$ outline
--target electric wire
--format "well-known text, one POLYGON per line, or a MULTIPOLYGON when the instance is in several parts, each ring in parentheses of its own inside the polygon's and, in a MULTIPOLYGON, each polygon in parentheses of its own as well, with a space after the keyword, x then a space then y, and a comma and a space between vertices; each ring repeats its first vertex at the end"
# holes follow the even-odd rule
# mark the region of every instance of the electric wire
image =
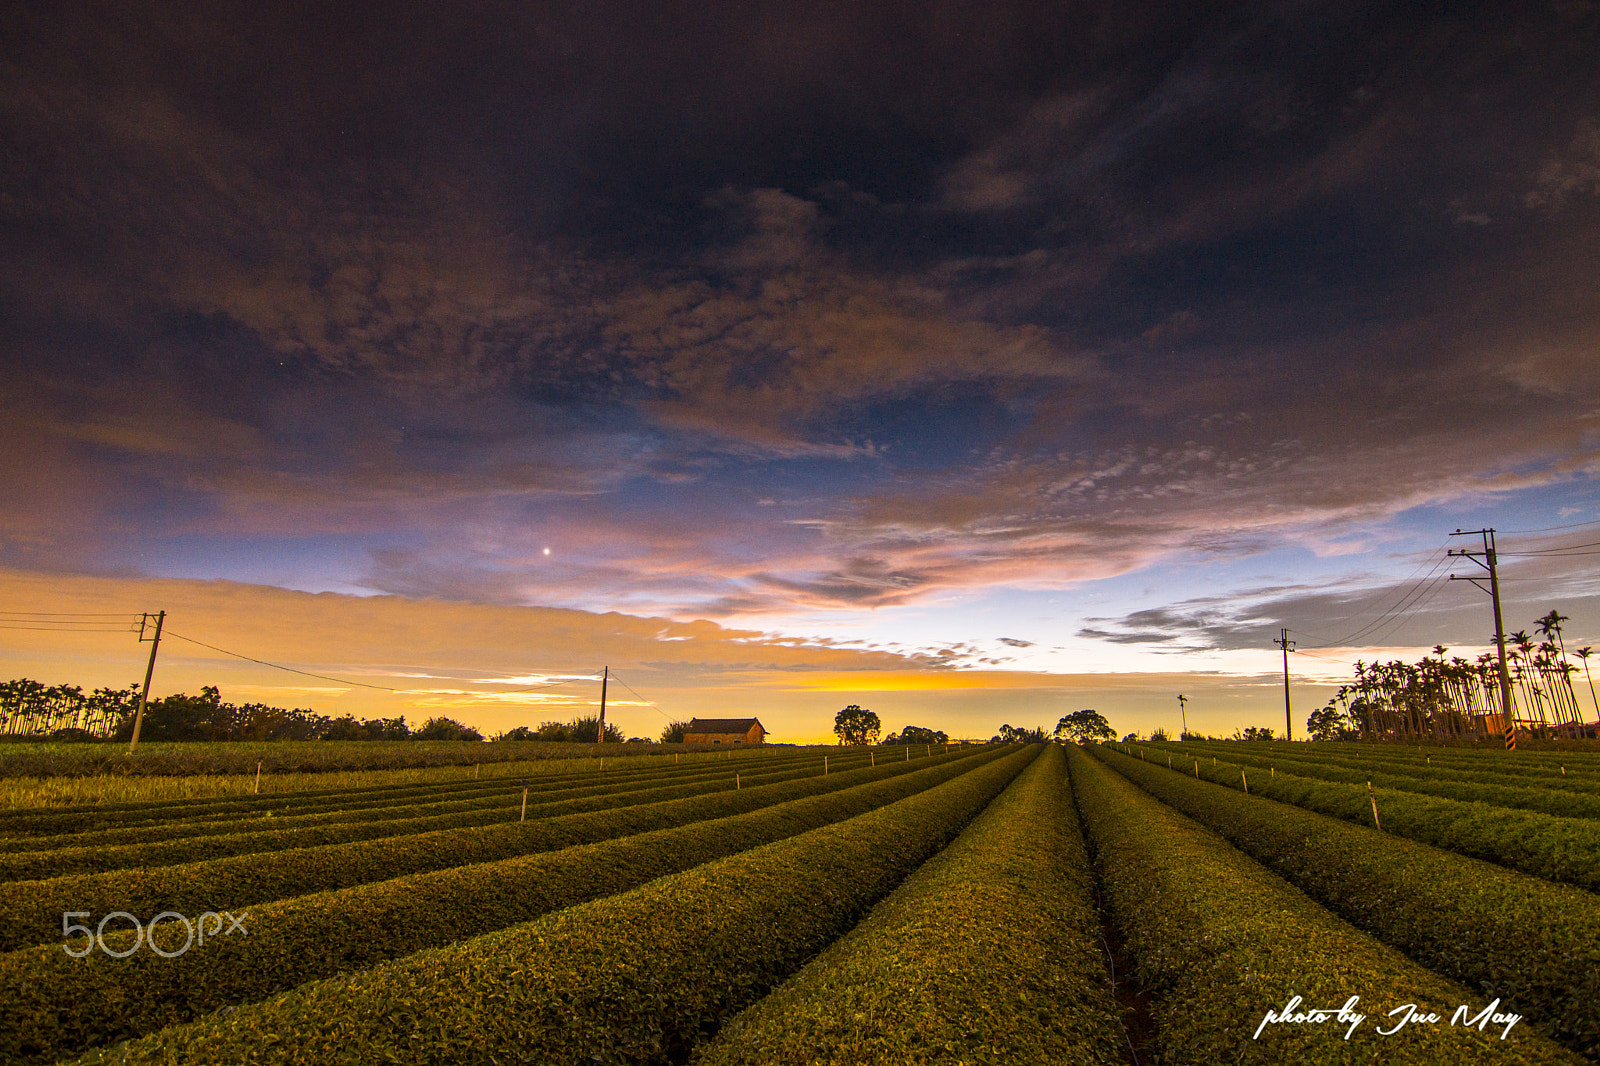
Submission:
POLYGON ((0 624, 0 629, 23 631, 65 633, 116 633, 123 634, 137 632, 135 627, 118 627, 112 628, 85 626, 37 626, 0 624))
POLYGON ((1504 535, 1511 534, 1530 534, 1580 528, 1589 526, 1600 525, 1600 520, 1590 520, 1584 522, 1533 529, 1515 530, 1502 530, 1497 532, 1504 535))
POLYGON ((611 679, 616 681, 643 703, 655 710, 670 724, 673 720, 670 716, 663 712, 660 708, 654 701, 648 700, 614 674, 612 674, 611 679))
POLYGON ((1405 617, 1414 611, 1424 595, 1437 586, 1447 575, 1435 576, 1440 568, 1450 564, 1452 557, 1446 555, 1438 558, 1431 569, 1411 586, 1395 603, 1376 618, 1343 637, 1312 646, 1322 648, 1350 646, 1350 642, 1361 638, 1381 627, 1392 617, 1405 617))
POLYGON ((392 692, 397 691, 391 687, 352 681, 302 670, 258 659, 202 642, 167 630, 164 635, 247 661, 287 672, 353 686, 392 692))

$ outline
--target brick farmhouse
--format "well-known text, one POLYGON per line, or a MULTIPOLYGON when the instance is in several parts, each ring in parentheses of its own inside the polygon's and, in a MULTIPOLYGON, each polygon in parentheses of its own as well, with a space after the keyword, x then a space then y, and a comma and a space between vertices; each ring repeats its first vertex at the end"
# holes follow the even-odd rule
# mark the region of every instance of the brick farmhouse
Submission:
POLYGON ((705 719, 695 718, 684 728, 683 743, 690 745, 749 746, 763 744, 766 731, 757 719, 705 719))

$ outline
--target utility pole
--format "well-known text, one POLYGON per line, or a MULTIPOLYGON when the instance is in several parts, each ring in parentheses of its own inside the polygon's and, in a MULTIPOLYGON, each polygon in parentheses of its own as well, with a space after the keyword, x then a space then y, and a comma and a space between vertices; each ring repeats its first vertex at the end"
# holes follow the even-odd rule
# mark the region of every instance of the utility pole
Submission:
POLYGON ((1180 694, 1176 697, 1180 703, 1180 712, 1182 716, 1182 733, 1180 736, 1180 741, 1185 740, 1188 732, 1186 722, 1186 706, 1187 696, 1180 694))
MULTIPOLYGON (((164 620, 165 613, 163 609, 155 617, 151 651, 132 734, 130 741, 129 754, 133 753, 138 742, 142 725, 142 720, 148 701, 148 695, 164 620)), ((145 640, 145 629, 151 617, 147 612, 141 617, 140 642, 145 640)))
POLYGON ((1480 583, 1482 576, 1451 574, 1449 580, 1467 580, 1489 593, 1492 599, 1498 657, 1499 683, 1502 699, 1502 724, 1508 735, 1508 747, 1514 746, 1515 726, 1512 703, 1511 686, 1505 651, 1505 639, 1497 571, 1497 552, 1494 528, 1472 531, 1457 530, 1450 536, 1469 536, 1480 535, 1484 538, 1482 552, 1465 549, 1447 551, 1448 556, 1468 558, 1487 571, 1490 584, 1486 590, 1480 583))
POLYGON ((1284 688, 1286 723, 1285 740, 1292 740, 1292 719, 1290 701, 1290 681, 1287 655, 1295 649, 1295 642, 1287 637, 1288 629, 1280 628, 1281 638, 1274 640, 1274 644, 1282 647, 1283 651, 1284 675, 1284 688))
POLYGON ((609 669, 607 665, 603 671, 599 718, 599 724, 597 738, 597 743, 603 744, 605 740, 605 715, 609 669))

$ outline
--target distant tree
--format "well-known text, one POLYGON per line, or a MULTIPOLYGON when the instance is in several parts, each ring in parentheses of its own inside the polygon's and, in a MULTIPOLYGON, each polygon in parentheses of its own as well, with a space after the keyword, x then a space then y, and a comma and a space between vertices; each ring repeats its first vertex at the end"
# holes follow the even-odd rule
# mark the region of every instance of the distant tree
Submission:
POLYGON ((625 738, 620 729, 611 723, 606 723, 603 739, 600 735, 600 724, 598 716, 583 716, 573 720, 569 727, 569 741, 577 743, 621 743, 625 738))
POLYGON ((1055 730, 1055 736, 1082 743, 1092 740, 1113 739, 1116 734, 1106 719, 1098 711, 1091 709, 1083 709, 1064 716, 1058 721, 1055 730))
POLYGON ((570 728, 567 723, 546 721, 540 724, 536 731, 536 739, 548 742, 566 742, 570 740, 570 728))
POLYGON ((1236 730, 1232 739, 1251 741, 1269 741, 1273 739, 1273 732, 1272 728, 1248 727, 1241 732, 1236 730))
POLYGON ((427 741, 482 741, 483 737, 478 731, 447 717, 431 718, 421 727, 412 734, 412 739, 427 741))
POLYGON ((689 723, 681 721, 673 720, 661 731, 660 738, 661 743, 683 743, 685 731, 689 723))
POLYGON ((509 741, 514 742, 533 741, 538 739, 536 732, 528 726, 519 726, 494 738, 498 741, 509 741))
POLYGON ((348 714, 330 720, 320 739, 335 741, 353 741, 369 739, 365 723, 348 714))
POLYGON ((881 741, 885 745, 922 745, 943 744, 948 742, 948 735, 943 731, 936 731, 925 727, 915 726, 906 726, 898 733, 892 733, 881 741))
POLYGON ((1170 737, 1164 727, 1159 727, 1152 731, 1149 738, 1150 742, 1168 742, 1170 737))
POLYGON ((377 740, 404 740, 410 738, 412 732, 403 715, 396 718, 368 720, 364 724, 368 734, 368 739, 377 740))
POLYGON ((856 705, 850 705, 837 713, 835 720, 834 731, 841 744, 852 745, 870 745, 877 741, 881 732, 881 722, 876 713, 856 705))
POLYGON ((1132 732, 1121 737, 1121 743, 1127 744, 1139 741, 1142 738, 1138 732, 1132 732))
POLYGON ((1308 733, 1314 741, 1346 741, 1359 739, 1359 732, 1346 713, 1342 712, 1337 705, 1331 703, 1311 713, 1306 722, 1308 733))
POLYGON ((990 739, 990 743, 1026 743, 1043 742, 1047 737, 1042 727, 1031 729, 1002 724, 998 733, 990 739))

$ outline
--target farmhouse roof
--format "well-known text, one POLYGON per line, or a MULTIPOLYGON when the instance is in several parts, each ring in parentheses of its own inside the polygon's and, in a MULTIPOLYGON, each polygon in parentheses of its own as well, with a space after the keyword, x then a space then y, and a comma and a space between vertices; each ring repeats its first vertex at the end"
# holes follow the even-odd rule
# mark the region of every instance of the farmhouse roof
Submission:
MULTIPOLYGON (((746 734, 752 726, 761 726, 757 718, 733 719, 706 719, 694 718, 685 728, 685 733, 734 734, 746 734)), ((767 731, 761 727, 763 734, 767 731)))

